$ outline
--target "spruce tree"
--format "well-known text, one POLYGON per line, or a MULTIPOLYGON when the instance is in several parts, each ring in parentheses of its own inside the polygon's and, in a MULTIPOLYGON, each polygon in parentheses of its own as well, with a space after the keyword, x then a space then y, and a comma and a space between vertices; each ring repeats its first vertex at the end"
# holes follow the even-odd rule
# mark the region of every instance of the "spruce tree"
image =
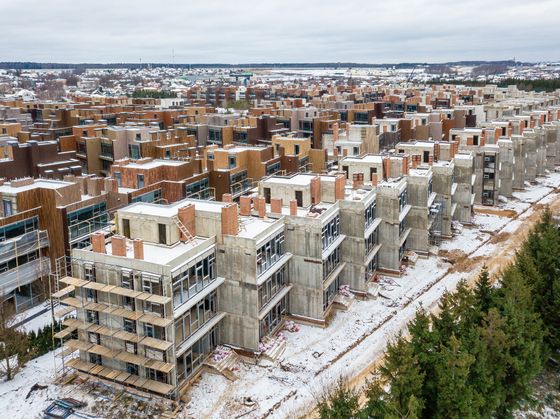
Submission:
POLYGON ((321 419, 355 418, 359 413, 359 408, 358 397, 355 392, 348 388, 347 384, 343 379, 339 379, 334 390, 325 395, 318 406, 319 414, 321 419))

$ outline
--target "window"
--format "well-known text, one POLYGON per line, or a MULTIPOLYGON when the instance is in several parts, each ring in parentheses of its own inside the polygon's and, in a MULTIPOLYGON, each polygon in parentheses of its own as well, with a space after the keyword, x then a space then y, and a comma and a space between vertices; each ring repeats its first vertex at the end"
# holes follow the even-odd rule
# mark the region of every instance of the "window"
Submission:
POLYGON ((365 240, 365 255, 368 255, 373 248, 378 244, 378 229, 375 229, 365 240))
POLYGON ((429 163, 429 157, 430 155, 429 151, 423 151, 423 162, 425 163, 429 163))
POLYGON ((295 197, 297 202, 297 206, 300 207, 304 206, 303 205, 303 196, 302 191, 295 191, 295 197))
POLYGON ((264 283, 258 287, 258 304, 259 310, 266 306, 268 302, 272 300, 278 292, 282 290, 286 283, 286 266, 284 266, 276 272, 264 283))
POLYGON ((217 278, 215 251, 206 255, 182 267, 180 271, 173 274, 173 303, 175 308, 183 304, 200 292, 210 284, 217 278))
POLYGON ((300 145, 296 144, 294 146, 294 153, 295 155, 299 155, 300 151, 300 145))
POLYGON ((323 310, 326 311, 332 303, 338 291, 340 283, 340 279, 337 277, 329 286, 323 293, 323 310))
POLYGON ((126 368, 127 373, 128 373, 132 375, 137 375, 138 377, 138 372, 139 370, 138 365, 132 363, 128 363, 127 361, 126 368))
POLYGON ((323 261, 323 281, 325 281, 328 277, 336 268, 340 262, 340 245, 323 261))
POLYGON ((164 224, 158 224, 158 239, 160 244, 166 244, 167 242, 167 236, 166 225, 164 224))
POLYGON ((143 327, 144 335, 150 337, 154 338, 155 336, 155 329, 153 325, 144 323, 143 327))
POLYGON ((130 238, 130 220, 128 219, 123 218, 122 220, 123 224, 123 235, 128 238, 130 238))
POLYGON ((89 357, 90 363, 98 365, 102 365, 102 356, 98 354, 93 353, 89 353, 89 357))
POLYGON ((374 221, 376 217, 376 201, 374 200, 365 210, 365 228, 369 227, 374 221))
POLYGON ((271 195, 271 191, 270 188, 266 187, 264 188, 263 189, 263 193, 265 198, 265 202, 268 204, 270 204, 271 195))
POLYGON ((12 208, 12 204, 11 200, 3 199, 3 206, 4 216, 7 217, 13 215, 12 208))
POLYGON ((357 156, 358 154, 359 156, 359 147, 353 147, 353 155, 357 156))
POLYGON ((145 186, 144 179, 144 174, 137 174, 137 188, 143 188, 145 186))
POLYGON ((479 145, 479 137, 478 135, 474 135, 473 138, 473 145, 479 145))
POLYGON ((228 168, 231 169, 235 168, 236 166, 236 156, 234 155, 229 155, 228 158, 228 168))
POLYGON ((322 246, 323 250, 325 249, 336 240, 340 233, 340 219, 338 215, 330 220, 322 229, 322 246))
POLYGON ((134 320, 128 319, 124 319, 123 324, 125 332, 136 333, 136 323, 134 320))
POLYGON ((99 345, 101 341, 99 333, 91 332, 89 332, 88 335, 88 341, 93 344, 99 345))
POLYGON ((119 172, 114 172, 114 177, 117 181, 118 186, 120 187, 121 185, 121 173, 119 172))
POLYGON ((91 323, 99 325, 99 313, 95 311, 91 310, 87 310, 86 313, 86 321, 89 323, 91 323))
POLYGON ((288 301, 287 296, 279 301, 277 305, 272 308, 259 323, 259 338, 261 339, 273 332, 276 327, 281 324, 282 321, 287 312, 288 301))
POLYGON ((271 267, 281 258, 284 253, 284 232, 281 232, 270 240, 262 245, 257 250, 257 275, 260 275, 266 271, 271 267))

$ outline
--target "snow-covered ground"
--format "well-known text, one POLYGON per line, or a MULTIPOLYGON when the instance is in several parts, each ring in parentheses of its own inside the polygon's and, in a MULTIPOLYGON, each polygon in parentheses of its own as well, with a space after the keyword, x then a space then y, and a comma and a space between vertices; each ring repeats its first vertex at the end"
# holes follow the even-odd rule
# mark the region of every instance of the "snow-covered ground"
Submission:
MULTIPOLYGON (((303 325, 297 333, 286 332, 287 348, 278 363, 261 362, 257 365, 240 362, 236 381, 230 381, 221 376, 205 374, 194 384, 188 393, 190 401, 180 413, 180 417, 230 418, 245 414, 243 418, 301 416, 314 406, 326 388, 341 376, 351 379, 361 375, 385 349, 386 343, 404 329, 419 307, 433 307, 446 290, 453 290, 461 279, 477 273, 472 271, 462 272, 442 257, 421 258, 399 278, 382 278, 382 296, 374 300, 356 300, 347 311, 337 311, 329 327, 325 329, 303 325), (243 402, 249 396, 255 404, 247 407, 243 402)), ((515 198, 502 205, 499 209, 511 211, 477 214, 474 218, 474 226, 464 228, 462 234, 442 244, 441 249, 449 252, 459 250, 471 258, 490 256, 500 251, 508 241, 491 240, 502 233, 514 233, 533 212, 532 203, 544 204, 553 202, 559 195, 552 190, 560 185, 560 174, 554 173, 529 190, 514 194, 515 198)), ((51 353, 32 361, 10 382, 0 382, 0 409, 11 419, 35 417, 57 397, 71 397, 91 401, 91 397, 78 385, 59 386, 53 383, 54 357, 51 353), (30 388, 35 383, 47 385, 46 389, 34 391, 27 399, 30 388)))

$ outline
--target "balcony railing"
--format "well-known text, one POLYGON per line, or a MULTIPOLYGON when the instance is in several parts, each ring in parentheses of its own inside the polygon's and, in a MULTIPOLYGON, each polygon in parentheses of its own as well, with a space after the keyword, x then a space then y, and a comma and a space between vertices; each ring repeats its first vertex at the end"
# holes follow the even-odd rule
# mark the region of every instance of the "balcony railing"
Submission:
POLYGON ((5 241, 0 242, 0 263, 3 263, 13 259, 19 256, 27 254, 49 245, 48 235, 47 231, 41 230, 35 230, 5 241))
POLYGON ((30 284, 31 283, 40 278, 48 275, 50 271, 50 259, 46 257, 42 257, 28 262, 8 271, 0 273, 0 297, 8 294, 18 287, 30 284))

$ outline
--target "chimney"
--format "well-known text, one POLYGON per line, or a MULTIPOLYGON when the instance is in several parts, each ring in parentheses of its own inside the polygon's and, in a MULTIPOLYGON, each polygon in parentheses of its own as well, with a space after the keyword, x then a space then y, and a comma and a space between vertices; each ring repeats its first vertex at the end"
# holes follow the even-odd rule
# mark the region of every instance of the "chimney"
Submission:
POLYGON ((222 195, 222 202, 226 202, 229 203, 233 202, 233 199, 231 194, 229 193, 227 193, 222 195))
POLYGON ((241 196, 239 202, 240 200, 240 215, 245 216, 250 216, 251 214, 251 197, 247 196, 241 196))
POLYGON ((104 179, 105 186, 104 184, 104 190, 107 192, 118 192, 118 181, 115 179, 108 178, 104 179))
POLYGON ((256 211, 258 211, 259 207, 259 197, 257 196, 253 198, 253 209, 256 211))
POLYGON ((353 189, 356 189, 362 186, 363 186, 363 174, 361 173, 354 173, 353 176, 353 181, 352 185, 353 189))
POLYGON ((383 157, 383 175, 384 179, 387 179, 391 177, 390 174, 390 161, 389 157, 383 157))
MULTIPOLYGON (((187 205, 178 209, 178 218, 180 222, 184 225, 192 236, 196 236, 195 210, 195 204, 187 204, 187 205)), ((181 231, 180 240, 184 241, 187 239, 181 231)))
POLYGON ((266 214, 266 200, 264 197, 260 197, 259 199, 258 197, 259 204, 258 213, 260 218, 265 218, 266 214))
POLYGON ((100 253, 106 253, 105 240, 105 236, 103 232, 94 232, 91 236, 92 248, 93 252, 100 253))
POLYGON ((333 141, 335 142, 339 140, 339 127, 338 123, 333 123, 332 127, 333 133, 333 141))
POLYGON ((402 172, 403 170, 403 175, 408 175, 409 171, 409 160, 408 155, 404 155, 406 156, 403 156, 403 165, 402 172))
POLYGON ((134 258, 136 259, 143 260, 144 258, 144 249, 143 240, 138 238, 137 238, 133 240, 133 244, 134 258))
POLYGON ((334 147, 333 152, 334 157, 337 158, 338 158, 339 155, 338 148, 334 147))
POLYGON ((295 200, 291 200, 290 203, 290 215, 292 216, 296 216, 297 214, 297 201, 295 200))
POLYGON ((371 180, 372 186, 377 186, 378 182, 378 180, 377 173, 372 173, 371 176, 371 180))
POLYGON ((311 203, 316 205, 320 203, 321 201, 321 179, 319 176, 315 176, 315 177, 311 179, 310 185, 311 193, 311 203))
POLYGON ((119 235, 115 235, 111 237, 112 255, 117 256, 122 256, 126 257, 127 253, 126 246, 126 238, 123 236, 119 235))
POLYGON ((281 214, 282 210, 282 205, 283 201, 282 198, 271 198, 271 213, 280 214, 281 214))
POLYGON ((239 231, 238 208, 237 204, 233 203, 227 203, 229 204, 221 208, 221 217, 222 235, 237 235, 239 231))
POLYGON ((335 182, 335 200, 340 200, 344 199, 345 193, 345 189, 346 179, 345 174, 340 173, 336 175, 335 182))

